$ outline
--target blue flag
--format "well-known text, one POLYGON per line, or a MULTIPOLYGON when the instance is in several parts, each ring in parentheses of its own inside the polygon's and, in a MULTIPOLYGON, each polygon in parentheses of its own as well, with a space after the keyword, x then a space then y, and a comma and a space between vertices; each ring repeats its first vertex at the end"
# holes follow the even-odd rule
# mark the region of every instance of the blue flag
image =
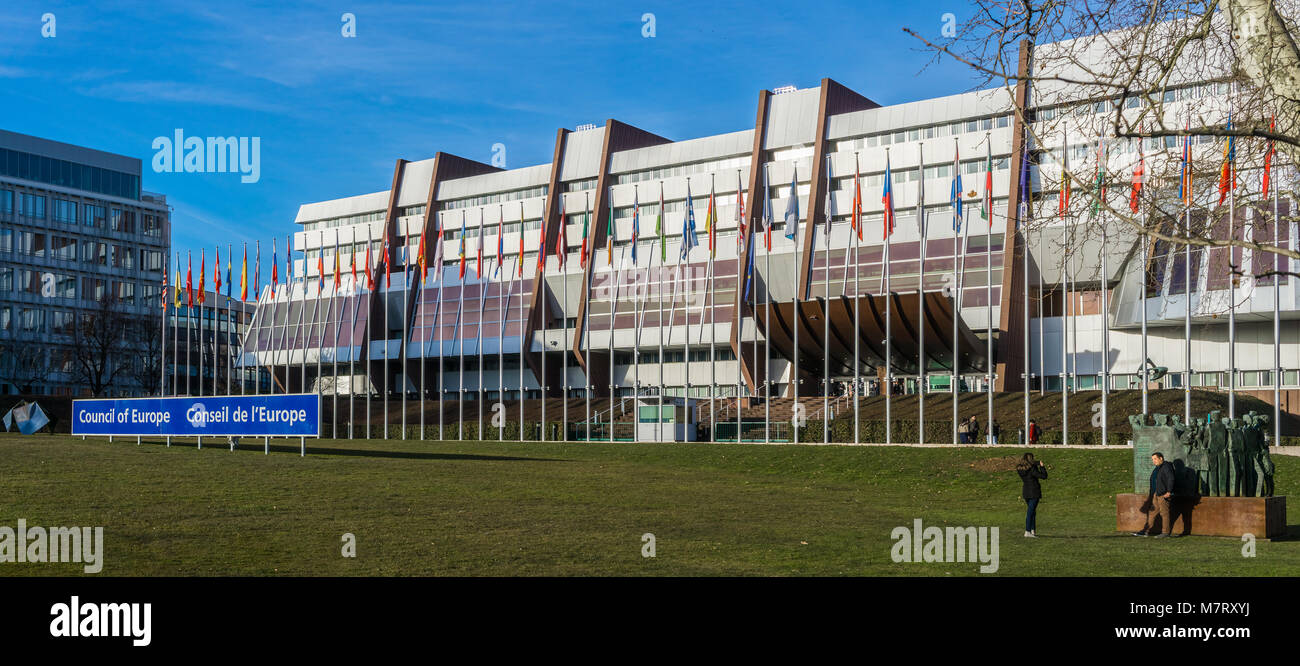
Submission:
POLYGON ((696 235, 693 202, 690 192, 689 181, 687 184, 687 212, 684 218, 683 225, 680 259, 687 259, 689 251, 698 245, 698 240, 696 235))
POLYGON ((955 156, 953 166, 954 172, 951 189, 950 200, 954 212, 953 225, 954 231, 960 231, 961 220, 963 212, 963 188, 961 180, 960 158, 959 153, 955 156))
POLYGON ((796 237, 799 219, 799 210, 796 175, 792 174, 790 194, 784 216, 784 221, 786 229, 785 237, 793 240, 796 237))

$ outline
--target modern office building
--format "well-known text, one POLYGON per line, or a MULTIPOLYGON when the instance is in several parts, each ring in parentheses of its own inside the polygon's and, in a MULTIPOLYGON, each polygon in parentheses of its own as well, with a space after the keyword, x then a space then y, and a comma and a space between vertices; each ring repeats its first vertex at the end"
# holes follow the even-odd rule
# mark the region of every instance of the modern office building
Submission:
MULTIPOLYGON (((907 390, 948 391, 954 364, 965 388, 1060 390, 1063 380, 1076 389, 1126 388, 1138 386, 1150 362, 1168 369, 1159 386, 1226 387, 1233 372, 1239 387, 1271 401, 1274 299, 1282 311, 1282 376, 1287 410, 1300 412, 1300 294, 1294 277, 1229 283, 1225 249, 1194 250, 1187 280, 1181 247, 1159 242, 1143 253, 1132 227, 1078 205, 1062 216, 1056 210, 1066 143, 1072 168, 1091 174, 1099 139, 1091 118, 1128 101, 1100 99, 1084 105, 1037 104, 1026 89, 977 91, 884 107, 828 78, 815 88, 760 90, 754 126, 733 133, 674 141, 618 121, 557 131, 551 163, 506 170, 441 152, 420 161, 397 160, 389 189, 300 206, 292 242, 293 286, 264 294, 244 352, 290 390, 423 396, 441 400, 650 395, 732 400, 732 396, 822 396, 848 382, 873 383, 892 375, 907 390), (886 172, 897 222, 887 243, 882 229, 886 172), (952 202, 955 171, 963 178, 964 223, 958 226, 952 202), (852 229, 856 181, 862 197, 862 241, 852 229), (699 245, 683 251, 683 228, 693 219, 699 245), (1227 316, 1232 309, 1236 343, 1229 354, 1227 316), (428 278, 419 278, 419 249, 430 266, 428 278), (370 256, 374 289, 367 289, 365 257, 370 256), (335 260, 342 268, 342 286, 333 288, 335 260), (1184 312, 1191 303, 1189 352, 1184 312), (1054 139, 1042 129, 1065 127, 1054 139), (380 256, 392 256, 387 277, 380 256)), ((1140 159, 1152 174, 1176 166, 1181 147, 1174 141, 1112 144, 1105 153, 1114 208, 1127 207, 1129 174, 1140 159)), ((1170 108, 1213 105, 1227 84, 1188 80, 1170 88, 1170 108)), ((1232 213, 1270 235, 1272 214, 1252 200, 1232 213)), ((1210 201, 1209 182, 1191 216, 1227 216, 1229 208, 1210 201)), ((1174 200, 1177 182, 1151 177, 1145 197, 1174 200)), ((1292 201, 1280 201, 1283 240, 1296 243, 1292 201)), ((1222 150, 1209 136, 1194 150, 1222 150)), ((821 399, 808 403, 807 416, 817 418, 821 399)), ((1274 177, 1295 179, 1289 166, 1274 177)))
POLYGON ((161 324, 158 305, 164 264, 170 245, 170 215, 165 196, 141 191, 141 160, 0 129, 0 342, 5 348, 0 357, 0 392, 79 395, 96 390, 115 396, 145 393, 149 372, 138 344, 140 337, 126 331, 118 344, 84 324, 89 319, 121 321, 122 328, 161 324))

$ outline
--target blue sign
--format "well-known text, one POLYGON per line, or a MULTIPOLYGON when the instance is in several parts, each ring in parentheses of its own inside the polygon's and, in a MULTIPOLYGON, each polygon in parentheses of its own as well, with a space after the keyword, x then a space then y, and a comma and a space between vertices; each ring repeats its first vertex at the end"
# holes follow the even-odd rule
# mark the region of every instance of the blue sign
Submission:
POLYGON ((316 394, 290 394, 286 395, 178 397, 122 399, 89 399, 73 401, 72 435, 161 436, 271 436, 319 437, 320 396, 316 394))

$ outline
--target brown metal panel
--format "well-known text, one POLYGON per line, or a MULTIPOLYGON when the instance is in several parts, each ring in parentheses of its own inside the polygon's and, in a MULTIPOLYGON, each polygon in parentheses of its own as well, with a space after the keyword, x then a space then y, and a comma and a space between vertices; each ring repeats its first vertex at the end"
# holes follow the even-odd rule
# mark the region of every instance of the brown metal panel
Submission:
MULTIPOLYGON (((370 312, 367 318, 364 335, 366 342, 365 348, 367 363, 363 364, 371 375, 382 374, 383 362, 368 358, 372 343, 375 338, 373 328, 375 323, 383 321, 380 301, 386 305, 387 299, 370 297, 369 302, 370 312)), ((396 204, 405 170, 408 161, 404 159, 397 159, 386 212, 384 230, 381 240, 395 234, 396 218, 396 204)), ((366 270, 370 272, 370 279, 377 283, 382 279, 377 267, 368 266, 366 270)), ((384 331, 382 340, 387 341, 388 331, 384 331)), ((392 252, 389 256, 383 258, 390 261, 392 252)), ((383 390, 387 391, 389 387, 385 386, 383 390)))
POLYGON ((1017 341, 1023 342, 1023 336, 1028 335, 1028 322, 1024 321, 1023 305, 1013 305, 1012 294, 1022 294, 1027 276, 1022 274, 1022 253, 1027 252, 1024 238, 1017 230, 1017 203, 1019 199, 1019 173, 1026 132, 1023 116, 1028 113, 1028 81, 1032 44, 1027 40, 1021 40, 1019 56, 1019 78, 1015 91, 1015 104, 1018 110, 1014 123, 1011 162, 1011 176, 1003 248, 1003 272, 1000 299, 1000 333, 997 348, 996 378, 994 388, 998 391, 1020 390, 1027 386, 1025 359, 1013 347, 1017 341))
MULTIPOLYGON (((751 153, 749 180, 747 184, 748 196, 748 209, 744 211, 748 236, 745 246, 757 241, 756 226, 761 215, 762 205, 758 202, 760 178, 763 162, 763 150, 771 92, 767 89, 760 91, 754 131, 753 147, 751 153)), ((752 393, 757 394, 757 377, 760 369, 766 377, 767 368, 749 367, 756 355, 752 352, 758 343, 750 343, 748 350, 740 341, 740 331, 745 305, 742 301, 744 277, 749 269, 749 254, 747 250, 738 259, 738 282, 732 314, 730 344, 740 363, 744 380, 752 393)))
MULTIPOLYGON (((667 139, 613 119, 607 119, 598 170, 596 189, 593 205, 593 223, 588 230, 589 259, 583 273, 584 286, 578 305, 577 322, 571 344, 571 352, 595 389, 598 395, 610 395, 610 381, 608 374, 608 354, 594 350, 590 353, 594 356, 603 356, 605 362, 589 363, 582 349, 583 336, 587 333, 584 328, 597 250, 603 246, 608 235, 608 226, 611 222, 608 212, 611 175, 609 169, 612 152, 662 144, 671 142, 667 139)), ((553 167, 553 174, 558 175, 558 170, 553 167)))
MULTIPOLYGON (((550 319, 549 304, 545 297, 544 280, 544 261, 535 268, 532 296, 521 342, 521 355, 537 379, 545 397, 551 397, 551 386, 557 384, 559 368, 552 364, 546 377, 542 375, 540 356, 531 350, 531 342, 536 331, 550 319)), ((559 231, 560 222, 558 201, 560 184, 559 180, 568 129, 560 128, 557 133, 542 221, 544 232, 545 244, 549 245, 559 231)), ((545 254, 547 247, 539 247, 539 254, 545 254)))

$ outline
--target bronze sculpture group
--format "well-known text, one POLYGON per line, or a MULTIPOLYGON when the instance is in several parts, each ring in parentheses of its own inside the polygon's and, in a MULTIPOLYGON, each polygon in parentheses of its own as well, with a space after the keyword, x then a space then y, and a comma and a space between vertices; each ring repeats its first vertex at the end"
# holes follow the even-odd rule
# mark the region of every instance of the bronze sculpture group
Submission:
MULTIPOLYGON (((1198 494, 1202 496, 1223 497, 1270 497, 1274 495, 1274 465, 1269 455, 1265 435, 1269 417, 1252 411, 1240 418, 1222 419, 1218 410, 1209 413, 1206 419, 1195 418, 1190 424, 1183 424, 1177 416, 1153 415, 1156 428, 1170 428, 1178 443, 1186 450, 1186 458, 1183 462, 1195 475, 1198 494)), ((1130 416, 1130 422, 1136 430, 1146 427, 1140 415, 1130 416)))

